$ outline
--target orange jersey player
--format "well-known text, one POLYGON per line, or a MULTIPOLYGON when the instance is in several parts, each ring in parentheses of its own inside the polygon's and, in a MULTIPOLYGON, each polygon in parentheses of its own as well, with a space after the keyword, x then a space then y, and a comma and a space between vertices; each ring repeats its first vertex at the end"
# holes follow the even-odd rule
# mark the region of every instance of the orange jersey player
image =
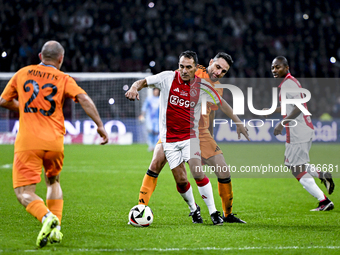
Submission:
MULTIPOLYGON (((206 114, 201 114, 201 117, 199 121, 199 134, 200 144, 203 162, 207 159, 215 155, 222 154, 221 150, 213 138, 213 127, 211 123, 214 118, 214 111, 218 110, 218 106, 213 104, 214 103, 207 102, 206 114)), ((215 84, 220 84, 219 80, 213 79, 215 78, 210 79, 210 76, 205 67, 200 65, 196 73, 197 76, 204 79, 210 83, 221 96, 223 96, 223 88, 215 88, 215 84)), ((222 78, 225 75, 223 74, 222 78)))
MULTIPOLYGON (((218 189, 222 204, 224 222, 231 223, 246 223, 246 222, 236 217, 232 212, 233 194, 229 168, 224 159, 223 153, 215 141, 212 135, 212 127, 210 123, 213 118, 214 112, 218 107, 208 102, 206 115, 201 115, 199 122, 199 136, 202 159, 204 163, 210 166, 215 166, 215 169, 228 169, 228 171, 214 171, 218 179, 218 189)), ((156 186, 158 176, 167 161, 164 154, 162 145, 159 141, 154 150, 153 157, 148 170, 144 177, 139 196, 139 204, 143 204, 148 205, 151 196, 156 186)), ((221 52, 211 59, 207 68, 200 65, 195 74, 199 77, 203 78, 207 81, 214 87, 219 81, 228 71, 233 62, 231 56, 225 53, 221 52)), ((222 89, 216 89, 221 96, 223 92, 222 89)), ((198 181, 197 183, 198 187, 200 184, 198 181)))
POLYGON ((64 56, 64 49, 57 41, 48 41, 44 45, 39 56, 41 60, 41 64, 27 66, 21 69, 11 78, 0 97, 0 106, 15 111, 19 111, 19 129, 15 143, 13 170, 13 188, 20 203, 25 207, 27 211, 43 223, 36 242, 38 247, 43 247, 49 242, 60 242, 63 236, 60 230, 63 206, 63 195, 59 180, 59 175, 63 167, 64 149, 63 143, 65 131, 63 109, 64 98, 68 97, 79 103, 88 115, 98 126, 97 131, 103 139, 102 145, 108 142, 108 137, 94 103, 82 88, 77 85, 73 78, 60 71, 64 56), (41 181, 42 165, 44 169, 44 173, 47 189, 46 206, 42 199, 35 194, 36 184, 41 181))

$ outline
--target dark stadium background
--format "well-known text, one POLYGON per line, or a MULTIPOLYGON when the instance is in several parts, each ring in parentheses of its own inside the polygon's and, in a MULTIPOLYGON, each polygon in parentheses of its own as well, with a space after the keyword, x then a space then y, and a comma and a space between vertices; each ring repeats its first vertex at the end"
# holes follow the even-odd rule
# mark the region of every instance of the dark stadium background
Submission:
MULTIPOLYGON (((0 0, 0 48, 2 54, 0 60, 0 72, 14 72, 26 65, 39 62, 38 54, 44 42, 52 39, 60 41, 67 52, 62 70, 68 72, 125 72, 149 70, 154 73, 177 68, 178 56, 182 51, 189 49, 197 52, 200 64, 207 65, 211 57, 221 50, 229 53, 235 61, 227 76, 240 78, 255 77, 260 78, 271 77, 270 68, 272 59, 279 54, 287 57, 292 74, 297 77, 340 77, 340 2, 335 0, 323 1, 300 0, 274 1, 269 0, 231 1, 214 0, 188 1, 173 0, 169 1, 122 0, 72 1, 52 0, 48 1, 28 0, 24 1, 16 0, 6 1, 0 0)), ((314 118, 318 118, 324 113, 328 113, 334 118, 340 117, 340 90, 338 85, 327 88, 319 87, 308 88, 317 99, 311 110, 314 118)), ((266 87, 263 87, 257 93, 262 96, 266 87)))

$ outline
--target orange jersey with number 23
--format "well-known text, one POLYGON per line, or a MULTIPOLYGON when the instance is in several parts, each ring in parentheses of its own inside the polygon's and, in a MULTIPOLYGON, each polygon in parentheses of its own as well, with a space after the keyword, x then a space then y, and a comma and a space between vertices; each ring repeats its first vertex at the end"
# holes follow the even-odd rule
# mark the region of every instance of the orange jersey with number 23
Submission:
POLYGON ((15 143, 15 152, 29 150, 64 151, 63 141, 65 132, 63 109, 63 104, 66 97, 72 98, 76 102, 76 95, 86 93, 83 89, 79 87, 73 78, 50 65, 39 64, 27 66, 19 70, 10 80, 2 93, 1 97, 8 101, 18 98, 19 104, 19 129, 15 143))

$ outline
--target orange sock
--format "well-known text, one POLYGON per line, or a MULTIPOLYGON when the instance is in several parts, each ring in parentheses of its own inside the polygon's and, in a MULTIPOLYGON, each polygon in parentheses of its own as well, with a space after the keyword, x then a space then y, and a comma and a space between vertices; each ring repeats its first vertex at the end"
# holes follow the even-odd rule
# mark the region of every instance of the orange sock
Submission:
POLYGON ((225 178, 227 179, 218 179, 218 188, 219 194, 221 198, 222 203, 222 207, 224 214, 225 217, 232 213, 233 196, 232 185, 230 178, 225 178))
POLYGON ((158 174, 155 173, 149 170, 148 170, 144 177, 142 185, 140 189, 139 196, 139 200, 138 204, 141 204, 148 205, 150 199, 152 194, 155 189, 157 184, 158 174))
POLYGON ((48 199, 50 200, 46 200, 46 203, 48 208, 52 213, 58 217, 60 223, 61 223, 63 207, 63 203, 64 203, 63 199, 48 199))
POLYGON ((27 205, 26 210, 28 212, 33 216, 36 218, 41 222, 44 215, 45 216, 48 212, 48 208, 47 208, 42 200, 35 200, 33 201, 27 205))

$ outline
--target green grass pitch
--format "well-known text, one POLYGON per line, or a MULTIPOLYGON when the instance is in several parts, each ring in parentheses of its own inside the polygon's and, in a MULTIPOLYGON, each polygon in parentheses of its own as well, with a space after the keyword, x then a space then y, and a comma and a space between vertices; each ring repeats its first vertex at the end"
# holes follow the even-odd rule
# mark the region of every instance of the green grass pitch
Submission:
MULTIPOLYGON (((159 177, 157 187, 149 204, 154 213, 154 222, 149 228, 138 228, 127 225, 129 210, 138 203, 138 194, 141 183, 152 157, 152 153, 147 152, 147 146, 135 144, 130 146, 115 146, 65 145, 64 167, 60 177, 64 195, 64 208, 62 226, 64 237, 62 244, 48 245, 42 249, 35 249, 35 241, 41 226, 17 201, 12 188, 11 171, 13 156, 13 145, 0 145, 0 254, 140 254, 332 254, 340 254, 340 189, 339 173, 333 173, 336 186, 333 194, 329 196, 335 205, 335 210, 328 212, 309 212, 317 206, 317 201, 288 173, 265 174, 257 173, 232 173, 234 196, 233 212, 248 224, 225 224, 221 226, 213 226, 206 207, 200 196, 195 182, 189 175, 196 201, 202 208, 203 225, 192 224, 188 208, 178 193, 171 173, 167 164, 159 177)), ((283 162, 284 144, 231 143, 221 145, 227 162, 237 168, 242 166, 279 165, 283 162)), ((313 144, 310 155, 312 164, 340 165, 339 155, 340 144, 313 144)), ((221 203, 217 189, 217 179, 210 176, 217 208, 221 211, 221 203)), ((37 187, 37 194, 45 199, 46 190, 45 183, 41 182, 37 187)), ((316 180, 321 189, 326 192, 325 187, 316 180)))

